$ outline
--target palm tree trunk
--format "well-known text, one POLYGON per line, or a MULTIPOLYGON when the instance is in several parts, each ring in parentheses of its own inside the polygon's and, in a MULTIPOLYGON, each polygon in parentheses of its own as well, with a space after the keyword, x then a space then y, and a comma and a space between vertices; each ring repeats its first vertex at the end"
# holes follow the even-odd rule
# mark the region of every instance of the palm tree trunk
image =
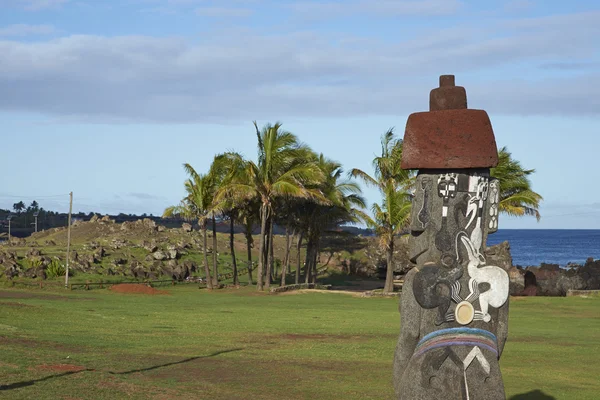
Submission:
POLYGON ((316 281, 318 273, 318 264, 320 252, 320 241, 318 238, 316 241, 314 255, 314 260, 312 270, 311 283, 316 283, 316 281))
POLYGON ((295 280, 295 284, 299 284, 300 279, 301 261, 301 248, 303 237, 303 232, 300 232, 297 241, 297 264, 295 280))
POLYGON ((314 248, 314 244, 310 233, 309 233, 307 242, 307 246, 305 262, 305 282, 307 285, 310 281, 310 275, 312 267, 313 254, 314 248))
POLYGON ((274 219, 272 214, 270 217, 269 241, 269 246, 267 270, 267 281, 265 285, 266 290, 270 290, 270 286, 274 261, 274 256, 273 252, 274 250, 273 237, 274 239, 273 232, 273 221, 274 219))
POLYGON ((247 252, 247 258, 248 278, 248 282, 251 286, 253 284, 252 271, 252 255, 251 251, 252 241, 252 234, 251 227, 248 223, 246 226, 246 230, 247 252))
POLYGON ((386 279, 384 289, 384 293, 391 293, 394 291, 393 280, 394 265, 393 261, 394 245, 394 241, 393 236, 388 246, 387 253, 387 264, 386 279))
POLYGON ((218 288, 219 283, 218 279, 217 260, 217 246, 216 225, 216 221, 214 211, 212 214, 212 221, 213 243, 213 285, 218 288))
POLYGON ((259 244, 259 254, 257 274, 257 290, 263 290, 263 278, 265 263, 265 259, 264 255, 265 251, 265 240, 267 217, 267 207, 264 203, 261 207, 261 230, 259 244))
POLYGON ((280 286, 285 286, 286 284, 286 276, 288 269, 289 265, 290 247, 290 234, 289 229, 286 225, 286 250, 284 260, 282 267, 281 280, 280 286))
POLYGON ((230 249, 232 258, 233 276, 233 283, 235 286, 239 286, 239 282, 238 275, 236 260, 234 244, 234 220, 233 213, 230 217, 230 249))
POLYGON ((213 289, 212 281, 210 273, 210 271, 208 263, 207 242, 207 227, 205 222, 204 222, 201 227, 203 234, 204 245, 203 248, 204 261, 205 277, 207 288, 211 290, 213 289))
POLYGON ((266 222, 265 241, 265 246, 262 254, 264 267, 263 268, 263 285, 265 285, 268 280, 268 274, 267 276, 268 268, 268 263, 269 245, 270 241, 269 232, 270 224, 270 220, 268 217, 266 222))

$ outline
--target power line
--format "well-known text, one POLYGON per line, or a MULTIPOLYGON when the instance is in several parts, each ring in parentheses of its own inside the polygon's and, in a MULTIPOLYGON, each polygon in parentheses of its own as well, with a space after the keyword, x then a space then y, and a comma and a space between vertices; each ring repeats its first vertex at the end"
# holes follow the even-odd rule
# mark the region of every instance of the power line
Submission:
POLYGON ((32 198, 36 199, 51 198, 65 197, 69 196, 68 192, 67 194, 53 195, 26 195, 28 196, 22 195, 8 195, 0 194, 0 198, 10 198, 23 199, 23 198, 27 199, 32 198))

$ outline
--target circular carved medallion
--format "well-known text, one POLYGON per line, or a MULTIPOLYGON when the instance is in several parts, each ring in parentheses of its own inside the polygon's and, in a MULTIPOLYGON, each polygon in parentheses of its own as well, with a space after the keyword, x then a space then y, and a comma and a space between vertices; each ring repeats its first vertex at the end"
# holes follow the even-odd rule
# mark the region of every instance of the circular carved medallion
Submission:
POLYGON ((455 311, 455 319, 459 324, 464 325, 471 323, 474 317, 474 308, 472 304, 466 301, 462 301, 456 306, 455 311))

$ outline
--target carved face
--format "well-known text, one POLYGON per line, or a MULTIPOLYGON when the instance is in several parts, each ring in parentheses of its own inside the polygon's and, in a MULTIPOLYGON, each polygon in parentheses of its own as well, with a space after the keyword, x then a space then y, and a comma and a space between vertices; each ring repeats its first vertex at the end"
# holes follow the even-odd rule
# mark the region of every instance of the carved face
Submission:
POLYGON ((456 196, 457 188, 457 174, 442 174, 438 179, 438 195, 445 199, 453 198, 456 196))

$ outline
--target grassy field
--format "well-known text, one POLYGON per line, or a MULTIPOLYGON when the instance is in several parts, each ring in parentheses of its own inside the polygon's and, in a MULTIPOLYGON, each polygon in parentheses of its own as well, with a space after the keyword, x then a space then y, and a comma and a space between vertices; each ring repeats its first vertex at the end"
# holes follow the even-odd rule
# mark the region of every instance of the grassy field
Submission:
MULTIPOLYGON (((210 292, 188 285, 167 289, 169 294, 152 296, 114 293, 104 290, 85 292, 0 289, 0 398, 13 399, 358 399, 392 399, 391 365, 399 324, 396 299, 354 297, 342 294, 289 294, 276 296, 256 293, 252 288, 232 289, 210 292)), ((599 399, 600 384, 600 299, 566 298, 520 298, 511 300, 510 336, 501 362, 508 396, 513 399, 599 399)))

